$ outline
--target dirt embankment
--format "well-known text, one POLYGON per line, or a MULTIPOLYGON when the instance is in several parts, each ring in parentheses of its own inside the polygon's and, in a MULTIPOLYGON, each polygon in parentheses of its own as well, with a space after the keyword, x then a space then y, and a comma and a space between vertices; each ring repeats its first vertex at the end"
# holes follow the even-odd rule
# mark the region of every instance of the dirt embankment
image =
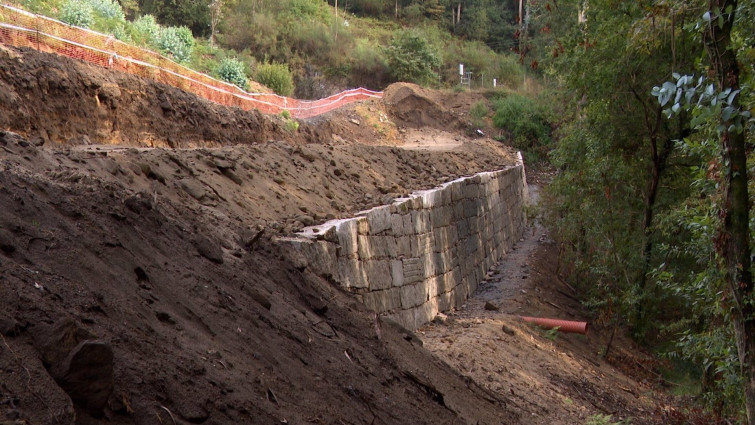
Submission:
MULTIPOLYGON (((419 337, 373 315, 324 278, 289 265, 269 237, 334 217, 340 217, 455 177, 512 164, 513 152, 491 140, 465 138, 465 113, 474 97, 424 91, 408 84, 387 89, 387 102, 372 102, 301 122, 298 132, 286 131, 284 119, 220 107, 169 87, 51 55, 0 47, 0 131, 0 142, 0 408, 0 424, 235 424, 239 423, 342 424, 528 424, 539 413, 538 423, 556 423, 560 411, 571 421, 606 411, 606 403, 624 399, 623 389, 601 385, 551 379, 558 363, 597 349, 578 339, 579 349, 560 344, 555 355, 547 342, 536 342, 545 370, 535 360, 516 370, 502 356, 529 356, 534 348, 517 340, 543 338, 525 329, 513 336, 498 334, 500 318, 474 318, 475 311, 460 314, 444 325, 427 330, 428 343, 440 356, 428 352, 419 337), (506 350, 472 350, 478 336, 509 344, 506 350), (555 386, 562 404, 540 400, 555 386), (505 384, 514 369, 521 379, 505 384), (416 151, 397 148, 408 142, 416 151)), ((639 415, 644 407, 627 401, 620 414, 639 415)), ((592 383, 603 369, 578 369, 592 383)))
POLYGON ((379 320, 323 278, 287 265, 268 238, 329 217, 346 215, 416 189, 430 187, 451 177, 510 164, 510 152, 490 142, 471 143, 463 149, 447 155, 349 143, 352 139, 386 129, 369 125, 367 118, 382 118, 379 105, 343 111, 331 120, 321 119, 303 123, 303 131, 294 135, 281 129, 275 118, 217 107, 170 88, 36 52, 3 49, 0 53, 0 83, 4 99, 0 126, 24 134, 0 133, 0 345, 0 420, 19 424, 86 423, 322 423, 515 423, 503 399, 493 398, 421 347, 421 340, 390 323, 379 320), (332 125, 345 130, 318 144, 306 144, 309 128, 325 129, 332 125), (111 143, 138 146, 171 144, 199 149, 122 148, 111 143), (234 119, 240 130, 232 132, 221 121, 234 119), (108 145, 82 145, 83 138, 108 145))

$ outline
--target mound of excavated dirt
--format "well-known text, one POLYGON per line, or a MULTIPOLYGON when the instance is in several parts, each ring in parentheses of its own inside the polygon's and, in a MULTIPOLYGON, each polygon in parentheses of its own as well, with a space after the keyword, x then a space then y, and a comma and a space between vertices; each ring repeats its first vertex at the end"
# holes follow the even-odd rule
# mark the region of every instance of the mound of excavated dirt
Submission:
POLYGON ((461 129, 463 125, 462 121, 451 113, 447 107, 436 101, 429 91, 414 84, 406 83, 396 83, 389 86, 384 92, 383 100, 389 113, 398 125, 415 128, 430 127, 452 131, 461 129))

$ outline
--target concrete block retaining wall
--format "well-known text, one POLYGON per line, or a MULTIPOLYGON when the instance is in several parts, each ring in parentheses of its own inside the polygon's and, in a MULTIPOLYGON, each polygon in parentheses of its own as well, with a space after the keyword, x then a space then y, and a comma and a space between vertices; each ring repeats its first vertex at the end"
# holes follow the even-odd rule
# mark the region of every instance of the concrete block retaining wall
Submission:
POLYGON ((308 267, 318 274, 326 276, 351 292, 369 308, 413 330, 433 319, 439 311, 447 311, 463 303, 485 277, 487 270, 501 258, 521 236, 525 225, 524 205, 527 194, 524 170, 521 160, 519 165, 492 172, 486 172, 455 180, 435 189, 417 192, 408 197, 395 200, 393 204, 374 208, 349 219, 335 220, 305 229, 295 238, 280 238, 277 243, 286 244, 289 257, 296 267, 308 267))

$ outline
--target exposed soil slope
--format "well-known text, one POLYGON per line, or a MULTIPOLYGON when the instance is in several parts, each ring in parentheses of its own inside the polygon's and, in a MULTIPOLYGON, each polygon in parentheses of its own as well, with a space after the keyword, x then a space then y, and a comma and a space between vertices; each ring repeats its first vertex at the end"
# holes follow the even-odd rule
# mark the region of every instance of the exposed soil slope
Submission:
MULTIPOLYGON (((601 386, 593 383, 611 366, 590 367, 597 349, 593 339, 559 338, 552 344, 508 316, 481 316, 474 308, 424 332, 433 355, 419 337, 371 314, 330 282, 287 263, 270 238, 333 217, 344 216, 456 177, 511 164, 515 153, 491 140, 466 138, 465 111, 473 98, 450 93, 437 93, 402 84, 386 90, 386 102, 367 103, 301 122, 299 132, 284 131, 284 119, 220 107, 166 86, 38 52, 0 47, 0 248, 0 424, 238 424, 449 424, 573 423, 591 413, 609 411, 606 403, 621 402, 617 414, 642 416, 645 402, 629 402, 621 388, 628 379, 612 369, 601 386), (474 345, 481 339, 488 345, 507 342, 507 350, 483 351, 474 345), (526 368, 516 369, 507 362, 537 352, 526 368), (564 405, 544 399, 555 385, 564 405), (517 330, 515 336, 500 335, 501 322, 517 330), (591 386, 580 386, 576 373, 584 373, 591 386), (528 385, 541 385, 538 391, 528 392, 528 385)), ((524 292, 494 299, 502 305, 528 305, 536 291, 522 285, 524 292)), ((580 316, 578 305, 550 301, 580 316)), ((639 397, 639 386, 625 383, 639 397)))
MULTIPOLYGON (((220 423, 446 423, 457 420, 468 423, 516 422, 502 400, 493 399, 421 347, 421 341, 390 323, 382 323, 327 281, 287 265, 269 240, 273 234, 293 231, 304 224, 351 213, 419 188, 426 188, 456 176, 511 164, 512 153, 491 142, 470 143, 464 151, 448 154, 409 151, 383 146, 354 145, 332 135, 325 144, 303 144, 302 135, 276 131, 273 118, 217 107, 170 88, 36 52, 3 50, 0 65, 4 94, 16 103, 5 107, 3 125, 30 137, 4 132, 0 136, 0 305, 0 371, 0 414, 6 419, 31 423, 220 423), (142 133, 151 144, 160 146, 170 138, 176 146, 218 146, 198 149, 126 148, 73 143, 70 138, 87 136, 89 141, 114 142, 142 133), (121 93, 117 106, 97 115, 97 90, 110 84, 121 93), (192 134, 199 127, 185 121, 196 112, 211 120, 216 133, 192 134), (244 130, 228 135, 218 121, 231 117, 244 122, 244 130), (254 137, 234 145, 251 130, 259 130, 264 140, 281 135, 282 141, 258 143, 254 137), (160 100, 184 112, 180 119, 161 116, 160 100), (110 118, 126 124, 113 133, 110 118)), ((350 110, 337 120, 343 128, 353 125, 350 110)), ((327 120, 303 124, 323 129, 327 120)))

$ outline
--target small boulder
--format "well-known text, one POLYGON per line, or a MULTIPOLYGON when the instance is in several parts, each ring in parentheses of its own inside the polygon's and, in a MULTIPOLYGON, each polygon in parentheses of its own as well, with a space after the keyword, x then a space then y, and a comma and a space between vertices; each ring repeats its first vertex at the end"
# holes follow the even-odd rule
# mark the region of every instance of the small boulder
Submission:
POLYGON ((179 186, 187 193, 196 200, 200 201, 208 194, 202 184, 197 181, 193 179, 184 179, 179 182, 179 186))
POLYGON ((71 398, 76 404, 86 409, 95 417, 101 417, 114 386, 113 371, 113 349, 107 342, 97 340, 93 341, 88 340, 81 343, 72 350, 65 360, 55 372, 53 376, 61 387, 71 398))
POLYGON ((201 235, 195 242, 196 249, 200 255, 215 263, 219 264, 223 264, 223 254, 222 249, 219 245, 208 238, 201 235))
POLYGON ((499 306, 496 305, 489 301, 487 303, 486 301, 484 308, 489 311, 495 311, 499 310, 499 306))
POLYGON ((11 254, 16 250, 16 246, 15 239, 12 233, 4 229, 0 229, 0 250, 7 255, 11 254))
POLYGON ((300 222, 305 226, 310 226, 314 225, 314 221, 315 221, 313 217, 308 215, 299 215, 301 216, 297 216, 295 220, 300 222))

